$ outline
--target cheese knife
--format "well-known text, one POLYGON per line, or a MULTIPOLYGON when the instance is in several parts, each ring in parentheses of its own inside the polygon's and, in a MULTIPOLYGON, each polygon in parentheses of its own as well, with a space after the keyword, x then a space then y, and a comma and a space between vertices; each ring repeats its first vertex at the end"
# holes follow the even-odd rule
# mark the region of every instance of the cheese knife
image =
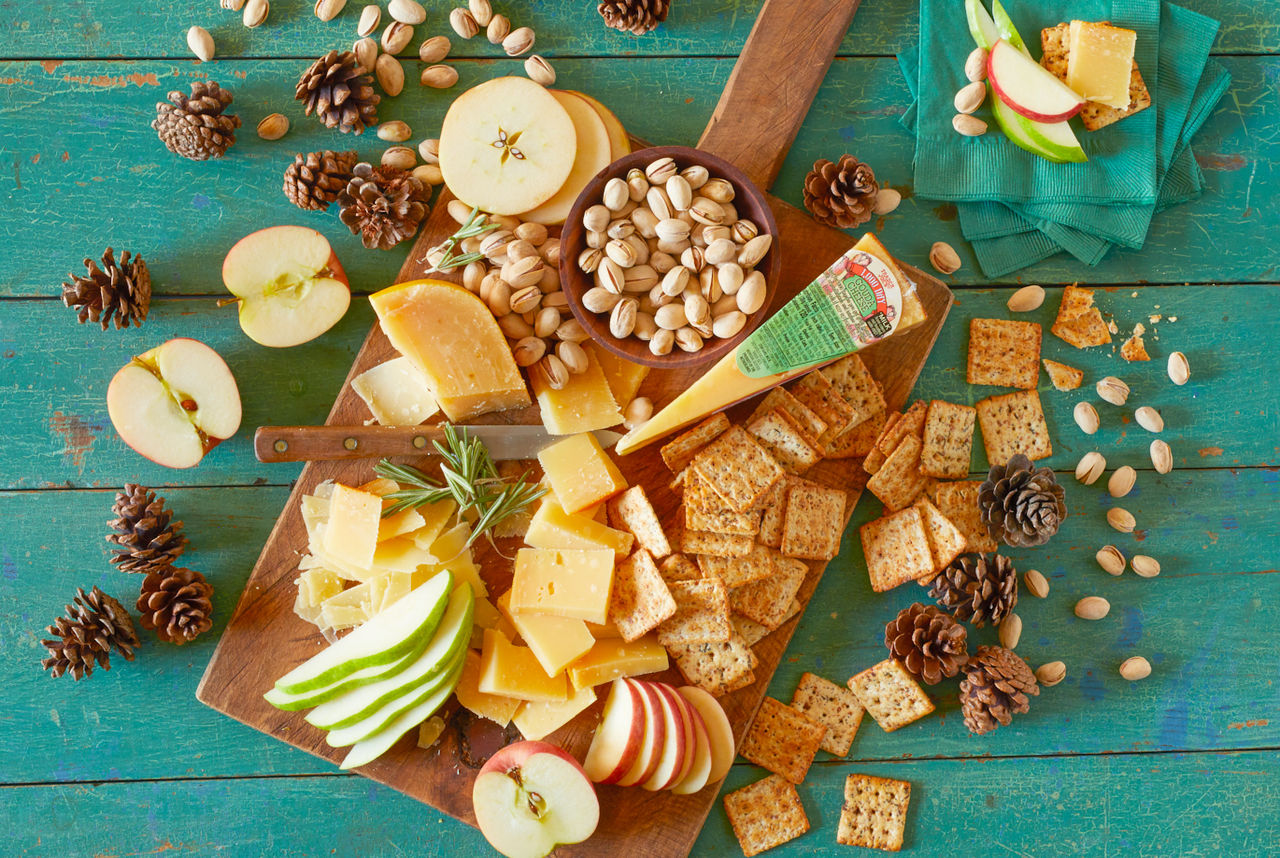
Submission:
MULTIPOLYGON (((391 427, 374 425, 354 426, 262 426, 255 431, 254 446, 257 459, 263 463, 329 460, 342 460, 435 454, 435 441, 444 442, 444 428, 441 424, 429 426, 391 427)), ((543 449, 563 437, 549 434, 543 425, 468 425, 454 427, 482 440, 494 460, 532 459, 543 449)), ((612 447, 622 435, 606 430, 598 430, 592 433, 604 448, 612 447)))

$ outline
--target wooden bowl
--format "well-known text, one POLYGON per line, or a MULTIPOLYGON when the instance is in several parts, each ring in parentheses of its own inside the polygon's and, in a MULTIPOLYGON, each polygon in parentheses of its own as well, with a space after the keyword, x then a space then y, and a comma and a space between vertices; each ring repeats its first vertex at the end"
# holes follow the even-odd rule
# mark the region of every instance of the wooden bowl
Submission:
POLYGON ((766 197, 738 168, 720 158, 693 148, 680 146, 658 146, 636 151, 613 162, 592 179, 578 198, 566 219, 561 235, 560 277, 568 305, 574 316, 597 344, 615 354, 632 362, 657 368, 689 368, 718 360, 740 343, 766 318, 775 292, 781 265, 780 241, 776 223, 766 197), (581 304, 583 294, 596 284, 594 275, 584 273, 578 266, 578 257, 586 247, 586 232, 582 222, 585 209, 600 202, 605 184, 614 177, 624 178, 631 168, 642 168, 661 157, 672 157, 680 169, 695 165, 705 166, 712 176, 727 180, 735 189, 734 205, 739 217, 753 220, 762 234, 766 232, 774 237, 769 251, 755 268, 765 276, 766 292, 763 306, 748 318, 741 332, 729 339, 706 338, 704 347, 696 353, 685 352, 676 347, 666 356, 653 355, 646 342, 634 337, 619 339, 610 334, 608 314, 595 314, 581 304))

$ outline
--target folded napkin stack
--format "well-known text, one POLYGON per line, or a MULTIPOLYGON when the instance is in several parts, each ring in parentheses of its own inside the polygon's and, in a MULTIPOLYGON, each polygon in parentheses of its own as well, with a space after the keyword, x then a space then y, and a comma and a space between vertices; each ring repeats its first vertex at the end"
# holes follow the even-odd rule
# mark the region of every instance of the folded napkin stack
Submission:
POLYGON ((1070 121, 1088 161, 1080 163, 1055 163, 1023 150, 1006 138, 990 115, 990 98, 976 114, 991 126, 981 137, 963 137, 952 128, 954 94, 967 83, 964 61, 975 47, 960 0, 920 0, 920 46, 898 56, 914 100, 902 122, 915 134, 914 189, 917 197, 955 202, 965 238, 971 242, 985 275, 996 278, 1064 251, 1093 266, 1114 246, 1142 248, 1153 214, 1199 196, 1204 183, 1189 143, 1231 83, 1227 71, 1208 56, 1220 24, 1212 19, 1161 0, 1004 0, 1004 7, 1035 59, 1040 57, 1041 30, 1074 20, 1109 23, 1137 32, 1134 58, 1151 97, 1152 106, 1096 131, 1085 131, 1077 118, 1070 121))

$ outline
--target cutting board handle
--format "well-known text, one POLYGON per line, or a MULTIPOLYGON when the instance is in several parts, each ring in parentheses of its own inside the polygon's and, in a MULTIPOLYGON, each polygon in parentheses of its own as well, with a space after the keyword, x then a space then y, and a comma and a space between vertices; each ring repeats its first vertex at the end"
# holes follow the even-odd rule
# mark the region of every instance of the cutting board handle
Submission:
POLYGON ((776 177, 858 7, 860 0, 766 0, 697 147, 734 163, 760 188, 768 191, 776 177))

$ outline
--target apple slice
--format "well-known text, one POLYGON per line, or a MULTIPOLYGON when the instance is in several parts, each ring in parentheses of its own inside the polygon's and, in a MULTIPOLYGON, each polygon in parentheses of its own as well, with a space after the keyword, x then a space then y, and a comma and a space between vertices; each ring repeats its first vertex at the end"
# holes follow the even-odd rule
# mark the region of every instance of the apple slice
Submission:
POLYGON ((617 782, 631 769, 642 745, 645 729, 645 710, 640 691, 620 678, 614 680, 600 720, 584 761, 584 769, 593 782, 609 784, 617 782))
POLYGON ((508 858, 543 858, 558 846, 582 842, 593 834, 599 821, 599 803, 593 784, 580 764, 562 749, 543 741, 524 741, 507 746, 492 756, 480 770, 473 787, 473 807, 478 827, 490 845, 508 858))
POLYGON ((997 97, 990 100, 993 118, 1009 140, 1019 147, 1055 163, 1084 162, 1087 158, 1068 122, 1050 123, 1039 123, 1017 113, 997 97))
POLYGON ((650 683, 634 681, 628 678, 623 680, 632 685, 641 695, 645 718, 645 727, 640 749, 632 766, 623 777, 615 781, 618 786, 632 786, 647 781, 657 768, 661 760, 665 744, 667 727, 660 695, 650 683))
POLYGON ((997 95, 1016 112, 1034 121, 1048 123, 1065 121, 1079 112, 1086 101, 1051 73, 1003 38, 995 43, 988 56, 988 78, 997 95))
POLYGON ((681 692, 678 697, 685 703, 695 729, 695 741, 693 753, 690 755, 692 763, 688 771, 682 779, 670 789, 673 793, 682 795, 697 793, 708 783, 713 761, 710 736, 701 714, 681 692))
POLYGON ((680 687, 679 692, 698 712, 707 731, 710 742, 712 761, 707 783, 715 783, 722 779, 728 772, 736 755, 736 745, 732 727, 720 704, 711 694, 700 688, 692 686, 680 687))
POLYGON ((254 232, 238 241, 226 255, 222 269, 223 284, 238 299, 240 324, 244 332, 255 342, 268 347, 289 347, 310 341, 328 330, 342 318, 349 306, 350 292, 347 276, 326 238, 314 229, 298 226, 275 226, 254 232))
POLYGON ((684 759, 678 770, 673 776, 673 780, 666 785, 664 789, 673 789, 687 778, 695 763, 698 738, 698 724, 700 717, 696 711, 673 686, 661 684, 662 688, 669 698, 674 701, 679 711, 683 723, 685 736, 684 759))
POLYGON ((550 225, 563 223, 578 196, 595 175, 608 166, 611 160, 611 142, 608 130, 596 110, 583 98, 571 92, 551 90, 551 94, 569 114, 576 130, 577 152, 572 168, 564 183, 551 198, 541 205, 519 215, 520 220, 550 225))
POLYGON ((575 124, 559 100, 538 84, 526 78, 509 76, 490 80, 466 91, 452 103, 441 126, 438 161, 447 186, 459 199, 486 212, 512 215, 538 207, 553 197, 569 177, 578 147, 575 124))
POLYGON ((1030 56, 1029 51, 1000 0, 992 0, 992 19, 996 30, 1001 38, 1007 41, 1025 55, 1030 56))
POLYGON ((604 123, 608 131, 610 143, 610 161, 615 161, 631 152, 631 145, 630 138, 623 125, 616 115, 600 101, 591 96, 579 91, 570 90, 571 93, 585 100, 596 112, 604 123))
POLYGON ((676 700, 676 693, 670 687, 659 683, 645 683, 654 687, 660 698, 662 714, 665 724, 665 738, 659 762, 653 773, 640 785, 647 790, 654 791, 666 789, 677 781, 685 760, 686 752, 686 735, 684 709, 676 700))
POLYGON ((177 338, 168 341, 136 357, 113 377, 106 396, 110 419, 123 441, 141 455, 163 466, 175 468, 194 467, 211 449, 237 432, 241 419, 241 402, 235 379, 225 362, 213 349, 195 339, 177 338))
POLYGON ((1001 36, 992 17, 980 0, 965 0, 965 10, 969 31, 977 46, 989 50, 1001 36))

